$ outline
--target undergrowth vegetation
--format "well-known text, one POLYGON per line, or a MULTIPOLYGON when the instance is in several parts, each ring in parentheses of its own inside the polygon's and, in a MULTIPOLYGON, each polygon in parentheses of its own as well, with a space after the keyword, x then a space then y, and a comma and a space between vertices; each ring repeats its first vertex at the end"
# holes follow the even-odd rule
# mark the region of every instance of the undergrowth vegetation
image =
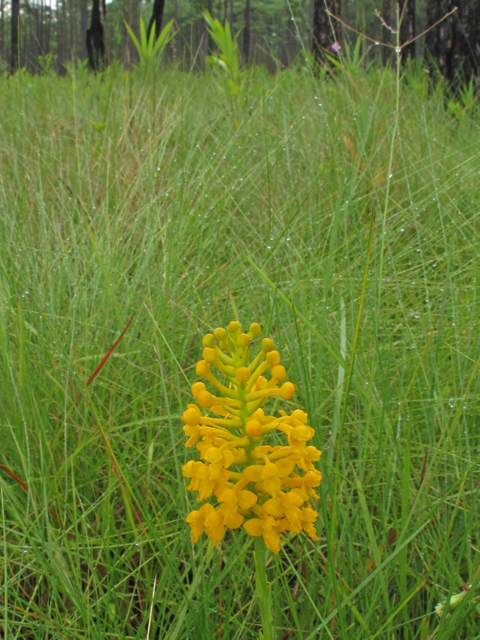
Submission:
POLYGON ((257 639, 260 622, 255 603, 251 538, 240 530, 228 533, 214 550, 207 538, 193 546, 185 516, 197 506, 180 469, 190 458, 179 417, 189 402, 203 335, 237 317, 245 326, 258 321, 273 340, 297 392, 292 400, 276 399, 273 410, 304 408, 316 433, 311 443, 323 451, 317 541, 291 535, 267 564, 278 639, 342 638, 404 640, 480 637, 476 600, 480 577, 479 500, 479 294, 480 118, 476 101, 452 102, 441 86, 431 87, 424 73, 411 68, 398 86, 391 70, 322 73, 318 78, 302 67, 270 76, 258 68, 247 73, 242 103, 233 113, 222 75, 163 71, 158 78, 154 107, 149 83, 113 68, 95 76, 72 67, 66 76, 0 78, 0 495, 3 638, 64 638, 257 639), (435 617, 435 604, 474 584, 459 606, 435 617), (86 383, 131 320, 128 328, 97 376, 86 383))

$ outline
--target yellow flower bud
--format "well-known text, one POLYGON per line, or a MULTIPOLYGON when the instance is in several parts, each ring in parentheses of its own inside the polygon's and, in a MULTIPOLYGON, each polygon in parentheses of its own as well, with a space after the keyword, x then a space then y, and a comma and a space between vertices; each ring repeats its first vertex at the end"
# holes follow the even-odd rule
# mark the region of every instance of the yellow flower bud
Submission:
POLYGON ((253 437, 257 437, 261 435, 262 433, 262 426, 260 422, 254 419, 248 422, 245 426, 245 430, 248 436, 253 437))
POLYGON ((224 341, 220 341, 219 344, 220 349, 224 351, 229 351, 228 346, 224 341))
POLYGON ((212 406, 215 402, 215 398, 209 391, 205 390, 201 391, 197 398, 199 405, 203 408, 208 408, 212 406))
POLYGON ((277 366, 273 366, 271 370, 272 376, 275 380, 281 381, 285 379, 286 375, 286 373, 285 368, 281 365, 275 365, 277 366))
POLYGON ((250 377, 250 370, 246 367, 241 367, 235 371, 235 376, 238 381, 243 384, 247 384, 246 383, 250 377))
POLYGON ((273 351, 274 347, 274 345, 273 341, 269 338, 264 338, 262 341, 262 350, 265 354, 266 353, 273 351))
POLYGON ((205 377, 209 375, 210 369, 210 364, 204 360, 202 360, 197 363, 196 368, 196 374, 201 377, 205 377))
POLYGON ((206 347, 203 351, 203 356, 205 361, 211 364, 213 364, 215 361, 217 357, 214 349, 212 348, 206 347))
POLYGON ((214 332, 214 337, 219 341, 223 341, 224 343, 227 339, 227 333, 225 329, 223 328, 216 328, 214 332))
POLYGON ((213 347, 215 342, 215 338, 213 334, 207 334, 203 337, 202 342, 202 346, 204 347, 208 347, 212 348, 213 347))
POLYGON ((242 348, 244 348, 248 347, 251 341, 250 335, 243 333, 238 336, 237 341, 237 345, 242 348))
POLYGON ((191 388, 193 396, 197 398, 200 392, 206 389, 204 382, 197 382, 193 384, 191 388))
POLYGON ((253 323, 250 325, 249 332, 252 336, 252 337, 256 337, 260 335, 261 333, 261 328, 260 324, 256 323, 253 323))
POLYGON ((285 382, 280 389, 281 395, 282 398, 287 400, 292 398, 295 392, 295 386, 290 382, 285 382))
POLYGON ((185 423, 190 426, 195 426, 199 424, 201 416, 200 410, 194 405, 189 405, 189 408, 183 413, 182 418, 185 423))
MULTIPOLYGON (((280 362, 280 355, 278 351, 273 350, 273 351, 268 352, 266 356, 266 360, 269 365, 272 366, 278 365, 280 362)), ((263 346, 263 342, 265 341, 262 341, 262 348, 263 346)))
POLYGON ((239 321, 231 321, 228 326, 228 331, 230 334, 234 334, 242 331, 242 327, 239 321))

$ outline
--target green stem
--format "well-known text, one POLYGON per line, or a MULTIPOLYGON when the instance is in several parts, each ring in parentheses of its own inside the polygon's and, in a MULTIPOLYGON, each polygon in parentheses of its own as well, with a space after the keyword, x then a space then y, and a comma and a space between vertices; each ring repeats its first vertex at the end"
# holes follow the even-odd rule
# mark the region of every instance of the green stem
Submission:
POLYGON ((262 627, 262 631, 260 635, 260 640, 273 640, 273 622, 271 610, 270 591, 267 583, 266 564, 266 549, 263 537, 254 537, 255 553, 256 583, 257 598, 261 616, 262 627))

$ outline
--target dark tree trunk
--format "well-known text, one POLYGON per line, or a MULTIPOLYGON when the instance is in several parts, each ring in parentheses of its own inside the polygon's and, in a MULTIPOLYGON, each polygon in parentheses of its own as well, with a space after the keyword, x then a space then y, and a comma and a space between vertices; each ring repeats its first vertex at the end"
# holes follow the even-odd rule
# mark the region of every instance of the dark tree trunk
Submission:
POLYGON ((427 29, 456 7, 458 7, 457 11, 448 17, 426 34, 426 48, 442 75, 455 86, 465 81, 469 81, 473 75, 478 75, 480 59, 480 7, 478 1, 474 0, 427 0, 427 29))
MULTIPOLYGON (((208 29, 207 30, 207 54, 211 52, 214 46, 214 43, 212 38, 208 29)), ((208 0, 207 5, 207 10, 210 15, 213 16, 213 0, 208 0)))
POLYGON ((400 33, 400 44, 402 47, 402 59, 405 63, 408 57, 415 58, 415 42, 411 42, 415 36, 415 0, 402 0, 399 4, 400 14, 403 18, 401 22, 400 33), (403 47, 404 44, 410 42, 410 43, 403 47))
POLYGON ((165 0, 154 0, 153 12, 149 23, 148 30, 148 38, 155 22, 155 35, 157 39, 160 34, 162 29, 162 24, 165 2, 165 0))
POLYGON ((110 65, 110 56, 108 36, 107 27, 106 4, 106 0, 102 0, 103 27, 103 33, 105 49, 105 64, 110 65))
POLYGON ((339 22, 332 16, 340 17, 341 9, 340 0, 312 0, 313 4, 313 18, 312 33, 313 37, 312 50, 317 61, 324 61, 323 50, 340 40, 339 33, 339 22), (329 11, 332 15, 328 15, 329 11))
POLYGON ((245 8, 244 21, 243 44, 243 55, 244 63, 248 64, 249 60, 250 48, 250 41, 251 37, 250 24, 250 0, 246 0, 245 8))
POLYGON ((88 0, 80 0, 80 17, 81 49, 80 53, 82 61, 86 59, 88 55, 86 41, 87 43, 88 17, 88 0))
POLYGON ((46 16, 46 20, 44 36, 44 47, 45 55, 48 55, 50 52, 50 44, 51 26, 52 18, 51 13, 51 9, 49 6, 46 16))
POLYGON ((3 59, 5 56, 5 29, 4 12, 5 0, 1 0, 1 9, 0 40, 1 38, 0 47, 0 55, 3 59))
MULTIPOLYGON (((451 80, 451 55, 453 48, 454 32, 454 16, 449 16, 434 28, 429 30, 426 34, 425 41, 425 48, 432 58, 441 74, 447 79, 451 80)), ((431 27, 437 22, 453 8, 453 4, 452 0, 428 0, 427 5, 427 29, 431 27)))
POLYGON ((19 40, 19 0, 12 0, 11 3, 11 67, 11 73, 15 73, 18 68, 19 40))
POLYGON ((22 32, 23 36, 23 45, 20 51, 20 68, 27 68, 27 44, 28 40, 27 38, 29 23, 28 19, 24 20, 22 32))
POLYGON ((62 3, 62 53, 61 62, 64 63, 68 57, 67 48, 67 25, 66 8, 66 4, 67 0, 63 0, 62 3))
POLYGON ((33 38, 31 44, 31 56, 35 72, 36 70, 36 73, 39 69, 38 57, 43 55, 41 44, 41 7, 34 5, 32 6, 33 20, 33 38))
POLYGON ((70 59, 76 57, 77 53, 77 44, 76 40, 77 32, 77 22, 74 17, 74 13, 73 0, 69 0, 69 4, 70 36, 70 59))
MULTIPOLYGON (((382 11, 382 17, 384 22, 391 28, 391 0, 383 0, 382 11)), ((391 44, 391 31, 384 25, 382 29, 382 39, 385 44, 391 44)), ((382 61, 385 66, 391 58, 391 50, 387 47, 383 47, 382 54, 382 61)))
POLYGON ((100 8, 100 0, 93 0, 90 28, 87 30, 86 39, 86 46, 88 54, 89 65, 92 70, 97 71, 104 59, 105 50, 104 35, 104 31, 101 19, 100 8))

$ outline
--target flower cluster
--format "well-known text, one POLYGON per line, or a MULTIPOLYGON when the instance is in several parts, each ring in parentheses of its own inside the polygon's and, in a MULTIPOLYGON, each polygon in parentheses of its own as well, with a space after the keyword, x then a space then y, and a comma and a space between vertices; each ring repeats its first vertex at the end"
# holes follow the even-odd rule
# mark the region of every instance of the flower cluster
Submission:
POLYGON ((182 416, 188 447, 197 446, 201 460, 192 460, 183 466, 183 476, 192 479, 187 489, 198 492, 198 502, 206 501, 214 494, 217 500, 217 507, 208 502, 189 514, 186 520, 191 528, 194 543, 205 530, 214 546, 223 538, 225 528, 237 529, 242 526, 250 536, 263 537, 268 548, 277 553, 281 545, 280 532, 307 533, 312 539, 317 540, 315 525, 318 514, 310 505, 310 496, 318 498, 314 488, 320 486, 321 474, 314 465, 321 455, 319 450, 307 443, 316 432, 307 424, 307 414, 297 409, 289 416, 282 410, 279 417, 266 415, 261 407, 270 396, 292 399, 296 387, 290 382, 284 382, 286 373, 272 339, 262 339, 260 352, 249 362, 249 346, 261 334, 261 326, 254 322, 247 333, 243 333, 240 322, 232 321, 227 329, 219 328, 203 337, 203 359, 197 363, 196 373, 215 388, 216 394, 208 390, 203 382, 194 382, 192 392, 198 404, 189 404, 182 416), (265 438, 274 432, 281 432, 287 437, 288 445, 284 446, 264 444, 265 438), (213 366, 222 375, 223 382, 212 373, 213 366), (270 371, 270 380, 264 376, 270 371))

